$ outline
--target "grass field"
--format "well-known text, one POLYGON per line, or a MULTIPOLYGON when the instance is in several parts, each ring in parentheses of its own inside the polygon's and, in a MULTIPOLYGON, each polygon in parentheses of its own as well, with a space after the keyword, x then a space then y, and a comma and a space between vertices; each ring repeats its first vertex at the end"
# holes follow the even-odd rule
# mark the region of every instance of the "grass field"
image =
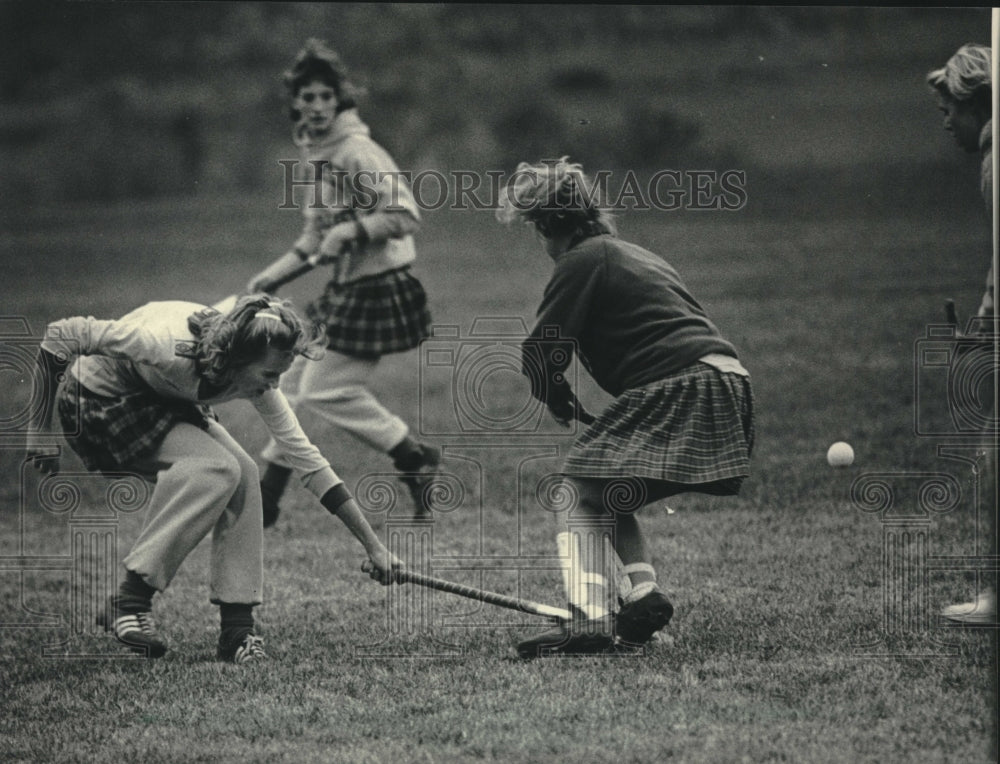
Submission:
MULTIPOLYGON (((916 626, 885 616, 892 581, 882 565, 883 517, 863 512, 850 498, 851 483, 867 473, 899 473, 897 501, 904 512, 918 509, 911 476, 944 471, 964 488, 960 503, 925 526, 929 555, 975 553, 970 465, 937 455, 938 440, 914 435, 914 348, 950 296, 968 313, 976 303, 989 239, 980 211, 864 208, 860 202, 814 220, 757 211, 703 214, 638 213, 621 219, 621 234, 666 255, 737 347, 754 378, 759 433, 753 476, 737 500, 684 495, 643 515, 658 569, 678 608, 667 637, 639 657, 520 662, 511 647, 540 620, 420 591, 429 615, 412 630, 394 628, 385 591, 360 574, 361 548, 301 489, 291 492, 278 526, 266 534, 267 602, 257 612, 272 660, 247 670, 214 662, 217 617, 207 601, 207 545, 199 547, 156 607, 172 651, 158 662, 121 659, 112 645, 73 622, 74 585, 68 569, 3 571, 0 592, 0 758, 12 761, 86 761, 124 756, 141 761, 587 761, 987 761, 995 757, 994 634, 986 630, 945 630, 933 615, 941 605, 971 595, 975 577, 962 571, 929 572, 916 626), (853 443, 858 459, 850 469, 832 470, 823 459, 828 444, 841 438, 853 443)), ((37 333, 49 319, 77 313, 113 315, 152 298, 182 297, 211 301, 241 287, 247 275, 283 246, 298 223, 263 197, 223 207, 188 202, 44 211, 5 220, 4 313, 25 316, 37 333)), ((433 524, 433 554, 459 568, 461 557, 530 558, 553 554, 553 517, 538 505, 537 488, 570 438, 546 423, 535 438, 498 434, 436 435, 462 494, 433 524)), ((469 330, 474 317, 531 317, 550 267, 530 233, 502 228, 486 213, 430 213, 420 240, 420 273, 431 295, 436 322, 469 330)), ((72 513, 41 510, 37 477, 24 476, 19 449, 0 448, 0 558, 31 555, 68 559, 72 513)), ((430 380, 417 352, 388 360, 373 386, 415 425, 440 434, 456 418, 447 380, 430 380)), ((557 571, 535 567, 524 571, 440 569, 439 575, 549 602, 561 601, 557 571)), ((310 430, 341 473, 372 507, 371 475, 388 472, 388 462, 331 431, 310 430)), ((253 450, 264 436, 248 405, 221 408, 224 423, 253 450)), ((484 390, 494 401, 521 401, 526 391, 515 374, 499 374, 484 390)), ((16 369, 3 368, 8 420, 26 394, 16 369)), ((83 506, 103 506, 106 481, 76 476, 83 506)), ((115 521, 120 551, 137 532, 142 513, 130 513, 115 521)), ((388 533, 410 510, 405 495, 395 513, 371 513, 373 525, 388 533)), ((581 396, 595 409, 607 396, 584 382, 581 396)), ((313 278, 286 290, 298 300, 317 288, 313 278)))
MULTIPOLYGON (((762 14, 767 29, 720 28, 697 7, 675 9, 632 46, 618 42, 632 27, 567 12, 574 35, 552 40, 536 15, 465 8, 453 30, 430 8, 394 11, 359 5, 342 25, 329 7, 287 3, 281 24, 250 8, 236 32, 219 9, 220 35, 204 42, 220 59, 176 61, 173 25, 155 45, 156 16, 114 51, 128 65, 149 67, 150 101, 112 132, 98 95, 128 84, 97 40, 64 57, 61 133, 44 87, 0 120, 12 190, 28 177, 35 195, 0 195, 0 423, 0 761, 485 762, 983 762, 996 760, 996 631, 946 628, 934 614, 976 592, 975 572, 945 568, 946 559, 984 553, 976 522, 977 477, 962 438, 918 434, 915 411, 939 425, 947 416, 942 372, 919 364, 929 325, 944 321, 943 301, 953 297, 965 317, 978 305, 990 244, 974 156, 962 157, 941 130, 921 76, 967 39, 986 40, 985 12, 921 17, 916 11, 833 11, 802 27, 805 11, 762 14), (361 573, 362 549, 302 488, 289 491, 278 526, 265 534, 266 603, 256 612, 271 661, 244 669, 215 662, 218 615, 208 601, 208 545, 199 546, 155 608, 171 651, 156 663, 130 658, 91 626, 90 608, 108 574, 100 548, 75 552, 82 528, 114 539, 120 559, 140 529, 143 512, 98 513, 143 506, 118 483, 85 474, 69 451, 61 485, 26 470, 16 425, 33 392, 24 367, 46 322, 69 315, 115 316, 151 299, 222 299, 287 246, 299 227, 298 211, 281 210, 279 189, 221 198, 205 190, 216 173, 273 180, 270 152, 287 152, 283 112, 263 96, 291 46, 325 25, 378 88, 367 113, 407 166, 497 168, 501 157, 552 138, 548 118, 592 158, 626 151, 638 106, 699 126, 693 148, 650 134, 649 148, 679 155, 680 168, 747 169, 747 206, 737 212, 625 212, 620 234, 667 257, 736 347, 753 377, 758 422, 752 476, 738 499, 683 495, 641 514, 660 576, 677 609, 664 638, 639 656, 520 662, 512 646, 544 621, 425 590, 380 588, 361 573), (44 203, 55 171, 73 195, 111 198, 107 184, 141 176, 145 188, 189 188, 193 178, 168 154, 148 154, 148 128, 186 87, 189 103, 207 107, 202 196, 115 204, 44 203), (546 84, 580 71, 604 74, 607 90, 553 94, 546 84), (849 440, 858 457, 849 469, 830 469, 824 452, 836 440, 849 440), (885 513, 863 511, 879 499, 879 475, 894 503, 885 513), (93 80, 86 62, 106 59, 109 83, 93 80), (522 116, 498 134, 491 128, 509 114, 522 116), (405 115, 406 130, 388 130, 391 115, 405 115), (896 565, 906 532, 910 566, 896 565), (856 481, 875 485, 863 498, 851 493, 856 481), (258 99, 268 110, 242 115, 258 99), (397 40, 409 40, 402 67, 397 40)), ((386 359, 371 386, 416 428, 444 448, 450 500, 430 528, 409 523, 410 502, 384 459, 341 434, 305 423, 308 431, 358 496, 379 533, 430 536, 438 576, 561 605, 549 477, 572 437, 543 417, 537 432, 469 431, 457 427, 468 393, 421 351, 386 359)), ((551 266, 530 232, 498 226, 489 211, 428 211, 418 239, 419 267, 438 327, 457 327, 465 351, 483 346, 472 323, 495 330, 532 317, 551 266)), ((81 35, 47 19, 6 49, 15 73, 31 69, 37 39, 56 51, 81 35)), ((500 372, 484 380, 484 407, 493 416, 515 416, 527 398, 520 375, 500 372)), ((218 414, 253 454, 264 442, 263 427, 247 404, 228 404, 218 414)), ((300 304, 322 287, 317 273, 282 290, 300 304)), ((580 396, 593 411, 609 398, 584 377, 580 396)), ((119 26, 94 23, 94 34, 112 35, 119 26)))

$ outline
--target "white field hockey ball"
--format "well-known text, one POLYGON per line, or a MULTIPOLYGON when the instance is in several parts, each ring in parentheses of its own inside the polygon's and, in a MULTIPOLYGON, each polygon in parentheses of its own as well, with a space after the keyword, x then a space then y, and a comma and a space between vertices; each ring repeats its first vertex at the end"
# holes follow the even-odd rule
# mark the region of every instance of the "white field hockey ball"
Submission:
POLYGON ((834 442, 829 448, 827 452, 827 460, 831 467, 843 467, 850 466, 854 460, 854 450, 847 442, 834 442))

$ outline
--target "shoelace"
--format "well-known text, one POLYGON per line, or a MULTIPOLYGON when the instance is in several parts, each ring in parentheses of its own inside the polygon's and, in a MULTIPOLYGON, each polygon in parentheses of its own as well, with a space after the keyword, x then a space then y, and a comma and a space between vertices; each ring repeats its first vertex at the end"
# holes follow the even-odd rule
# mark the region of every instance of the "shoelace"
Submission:
POLYGON ((122 637, 127 636, 130 632, 138 631, 150 637, 158 637, 156 625, 151 612, 146 611, 128 615, 118 618, 115 624, 115 631, 117 636, 122 637))
POLYGON ((246 636, 242 644, 236 650, 233 658, 233 662, 238 664, 257 659, 262 659, 267 657, 263 647, 264 641, 261 637, 251 634, 246 636))

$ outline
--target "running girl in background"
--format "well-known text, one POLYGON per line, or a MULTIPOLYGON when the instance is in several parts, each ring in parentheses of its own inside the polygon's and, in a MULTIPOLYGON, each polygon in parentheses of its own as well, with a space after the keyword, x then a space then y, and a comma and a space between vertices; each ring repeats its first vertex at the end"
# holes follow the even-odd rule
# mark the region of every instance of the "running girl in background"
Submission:
POLYGON ((277 384, 296 357, 314 358, 321 350, 289 304, 261 294, 242 297, 228 315, 195 303, 178 301, 149 303, 116 320, 74 317, 49 324, 37 360, 48 381, 48 399, 37 415, 28 452, 42 472, 58 471, 58 457, 46 456, 39 434, 48 431, 56 405, 68 442, 90 471, 134 471, 155 482, 144 528, 124 561, 125 578, 99 621, 131 650, 160 658, 167 649, 152 616, 153 594, 164 591, 189 553, 208 535, 212 534, 210 600, 220 608, 221 626, 217 658, 242 664, 265 657, 262 638, 255 633, 253 608, 262 603, 263 587, 261 499, 257 466, 212 414, 211 404, 247 398, 259 412, 279 449, 305 485, 361 542, 374 566, 371 577, 388 584, 399 561, 383 546, 338 476, 304 434, 277 384), (78 357, 56 400, 55 354, 78 357))
MULTIPOLYGON (((383 406, 367 388, 382 355, 413 349, 430 333, 430 319, 425 290, 409 270, 416 257, 413 235, 419 228, 420 215, 410 189, 390 155, 370 138, 369 128, 358 116, 355 99, 358 94, 337 54, 320 41, 310 39, 285 77, 290 94, 295 143, 301 150, 300 168, 322 196, 304 205, 305 227, 291 250, 249 281, 248 291, 268 291, 276 280, 294 271, 305 261, 333 264, 333 274, 322 295, 305 309, 309 318, 327 326, 327 353, 318 364, 297 363, 282 387, 300 419, 317 420, 340 427, 392 458, 420 513, 428 511, 427 497, 441 457, 438 449, 413 439, 405 422, 383 406)), ((273 440, 262 453, 266 466, 261 485, 264 502, 264 525, 271 526, 279 516, 279 501, 292 471, 273 440)))
MULTIPOLYGON (((993 215, 992 75, 992 52, 988 46, 969 43, 961 47, 949 60, 945 66, 927 74, 927 81, 938 97, 938 106, 944 117, 944 128, 952 134, 958 146, 967 153, 981 153, 980 190, 989 215, 993 215)), ((986 286, 977 315, 991 318, 994 314, 994 287, 992 266, 986 280, 986 286)))
POLYGON ((603 652, 615 645, 615 635, 627 645, 643 645, 672 618, 673 605, 657 585, 657 575, 634 511, 617 511, 612 496, 615 482, 631 481, 645 505, 685 491, 734 496, 747 476, 754 437, 753 397, 749 377, 731 343, 725 339, 667 262, 636 245, 620 240, 608 215, 598 206, 597 191, 578 164, 561 161, 519 165, 496 216, 502 222, 523 221, 533 226, 555 266, 540 305, 535 326, 523 346, 524 370, 532 381, 533 394, 545 403, 556 420, 565 425, 576 418, 586 425, 570 448, 562 469, 568 494, 578 498, 568 539, 577 585, 567 586, 570 609, 579 616, 573 622, 522 641, 518 653, 529 658, 548 652, 578 653, 603 652), (578 402, 563 374, 572 359, 553 338, 575 340, 578 357, 595 381, 616 399, 595 420, 578 402), (616 568, 601 552, 599 540, 613 516, 614 545, 630 587, 616 615, 609 583, 616 568))
MULTIPOLYGON (((986 46, 970 43, 961 47, 942 68, 934 70, 927 75, 927 81, 938 98, 938 105, 944 116, 944 128, 953 135, 958 146, 968 153, 981 153, 980 190, 990 219, 995 214, 993 196, 992 91, 992 51, 986 46)), ((996 554, 997 515, 996 424, 996 408, 992 412, 993 424, 984 435, 982 497, 989 552, 996 554)), ((983 587, 974 600, 947 606, 941 611, 944 617, 957 623, 980 625, 997 625, 995 584, 983 587)), ((977 315, 985 332, 984 342, 991 342, 990 334, 996 332, 994 297, 994 270, 991 262, 977 315)), ((988 390, 995 391, 995 373, 988 390)))

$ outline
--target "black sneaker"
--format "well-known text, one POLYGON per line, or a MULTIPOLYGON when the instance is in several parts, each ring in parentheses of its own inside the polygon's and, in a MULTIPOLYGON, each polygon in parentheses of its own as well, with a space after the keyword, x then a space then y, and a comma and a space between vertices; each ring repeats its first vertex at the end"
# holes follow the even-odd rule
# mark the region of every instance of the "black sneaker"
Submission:
POLYGON ((650 641, 653 634, 666 626, 673 615, 673 607, 666 595, 661 591, 655 589, 636 601, 624 604, 619 611, 616 618, 616 631, 620 640, 628 645, 643 645, 650 641))
POLYGON ((267 658, 264 648, 264 640, 255 634, 251 629, 227 641, 221 637, 217 649, 217 658, 223 661, 240 664, 262 660, 267 658))
POLYGON ((523 640, 517 644, 518 655, 524 659, 563 655, 598 655, 613 653, 615 643, 612 616, 608 615, 597 619, 583 620, 577 619, 523 640))
MULTIPOLYGON (((419 448, 421 453, 419 463, 408 465, 405 469, 405 473, 399 477, 409 490, 418 516, 427 515, 432 511, 432 501, 433 485, 438 473, 442 454, 438 448, 420 443, 419 448)), ((400 465, 396 464, 398 470, 400 465)))
POLYGON ((112 632, 120 643, 132 651, 150 658, 158 658, 163 656, 167 650, 167 646, 159 634, 151 610, 151 604, 140 605, 122 604, 117 596, 111 596, 107 601, 105 610, 97 615, 97 624, 108 632, 112 632))

